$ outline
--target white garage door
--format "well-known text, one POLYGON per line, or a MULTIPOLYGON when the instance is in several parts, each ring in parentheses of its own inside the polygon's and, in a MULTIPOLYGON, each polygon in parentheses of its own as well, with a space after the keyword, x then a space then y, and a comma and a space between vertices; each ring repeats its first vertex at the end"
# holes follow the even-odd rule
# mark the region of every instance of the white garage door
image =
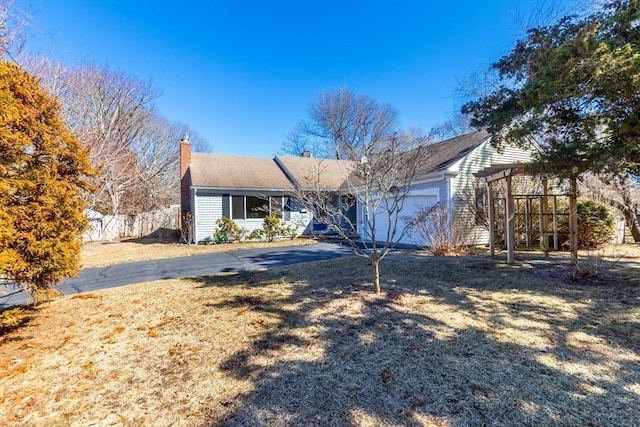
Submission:
MULTIPOLYGON (((410 196, 405 199, 403 208, 399 215, 399 218, 397 226, 397 232, 396 236, 400 235, 406 226, 406 221, 402 218, 411 217, 419 210, 425 207, 432 206, 437 203, 437 196, 433 195, 421 195, 417 196, 410 196)), ((387 232, 389 225, 389 220, 386 213, 381 210, 376 216, 376 241, 386 241, 387 237, 387 232)), ((411 236, 407 234, 398 242, 405 244, 417 244, 411 236)))

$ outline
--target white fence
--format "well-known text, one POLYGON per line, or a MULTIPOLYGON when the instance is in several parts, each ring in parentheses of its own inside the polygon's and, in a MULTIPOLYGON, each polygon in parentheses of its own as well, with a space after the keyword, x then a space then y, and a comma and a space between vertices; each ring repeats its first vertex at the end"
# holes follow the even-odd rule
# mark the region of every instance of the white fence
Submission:
POLYGON ((89 229, 83 234, 83 241, 107 241, 125 238, 137 238, 151 236, 163 239, 174 239, 178 237, 179 223, 179 206, 175 205, 165 209, 133 215, 103 215, 94 211, 88 211, 87 214, 90 224, 89 229))

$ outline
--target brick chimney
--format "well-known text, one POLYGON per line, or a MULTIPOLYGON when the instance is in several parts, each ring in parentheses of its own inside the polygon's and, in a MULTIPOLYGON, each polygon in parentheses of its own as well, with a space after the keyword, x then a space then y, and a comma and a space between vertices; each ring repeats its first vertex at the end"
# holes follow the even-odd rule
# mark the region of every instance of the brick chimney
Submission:
POLYGON ((190 170, 189 171, 191 160, 191 145, 187 134, 180 140, 180 172, 181 194, 181 210, 183 213, 190 212, 191 197, 190 194, 191 181, 190 170))

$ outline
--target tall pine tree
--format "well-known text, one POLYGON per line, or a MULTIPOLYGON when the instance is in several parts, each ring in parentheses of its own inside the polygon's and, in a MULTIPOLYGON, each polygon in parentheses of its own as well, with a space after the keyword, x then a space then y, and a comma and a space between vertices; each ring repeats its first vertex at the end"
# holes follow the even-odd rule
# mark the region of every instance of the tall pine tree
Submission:
POLYGON ((499 87, 492 93, 464 106, 463 113, 471 115, 473 126, 489 129, 495 144, 506 142, 527 145, 534 139, 542 149, 537 158, 541 171, 563 177, 578 176, 585 172, 624 176, 629 174, 640 175, 640 3, 636 0, 608 0, 603 8, 586 17, 566 16, 553 25, 534 28, 511 51, 492 66, 499 74, 499 87))
POLYGON ((38 290, 54 286, 64 278, 74 275, 78 268, 82 234, 88 224, 84 212, 86 204, 82 197, 83 192, 89 188, 85 178, 92 173, 87 153, 74 135, 66 128, 61 117, 59 102, 44 91, 36 79, 14 64, 0 60, 0 277, 7 279, 33 295, 38 290))

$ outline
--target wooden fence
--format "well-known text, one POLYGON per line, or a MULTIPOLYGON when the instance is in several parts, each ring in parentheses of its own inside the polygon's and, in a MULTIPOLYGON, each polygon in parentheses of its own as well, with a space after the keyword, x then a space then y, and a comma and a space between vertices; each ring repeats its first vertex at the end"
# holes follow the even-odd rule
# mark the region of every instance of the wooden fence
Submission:
POLYGON ((126 238, 156 237, 164 240, 173 239, 177 239, 179 234, 179 206, 175 205, 164 209, 132 215, 103 215, 94 211, 87 211, 87 217, 89 218, 90 226, 83 236, 83 241, 108 241, 126 238))

